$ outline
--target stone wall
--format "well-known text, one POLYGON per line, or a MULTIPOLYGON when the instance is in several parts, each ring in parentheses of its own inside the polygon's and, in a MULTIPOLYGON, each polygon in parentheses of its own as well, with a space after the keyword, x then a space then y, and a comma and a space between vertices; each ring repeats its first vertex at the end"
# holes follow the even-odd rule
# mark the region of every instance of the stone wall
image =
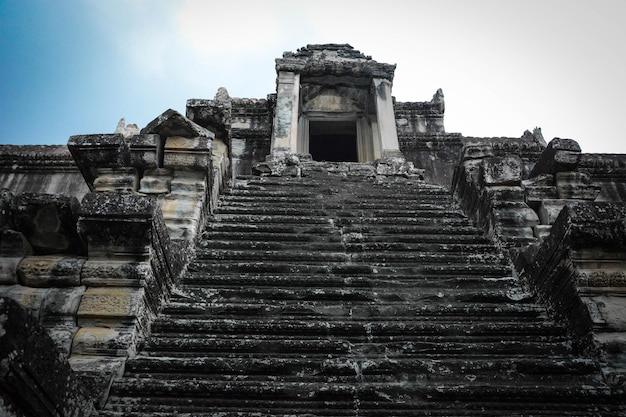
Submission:
POLYGON ((225 88, 220 88, 214 100, 192 99, 187 101, 187 117, 197 124, 214 132, 217 139, 221 139, 227 146, 229 151, 228 155, 231 165, 231 177, 252 174, 252 166, 257 163, 263 161, 270 152, 270 145, 273 109, 275 104, 275 95, 271 95, 266 99, 231 98, 225 88))
POLYGON ((602 357, 606 362, 605 375, 612 384, 623 387, 625 382, 626 356, 626 326, 623 313, 626 309, 626 277, 624 273, 626 258, 626 230, 624 226, 625 214, 620 190, 624 190, 623 166, 626 156, 610 155, 584 155, 575 140, 554 138, 537 157, 532 157, 538 150, 529 148, 525 151, 509 144, 506 149, 492 144, 467 144, 454 176, 453 194, 464 210, 507 252, 517 271, 526 280, 538 297, 548 305, 555 318, 566 323, 579 351, 602 357))
POLYGON ((5 188, 16 194, 27 192, 32 193, 43 193, 75 197, 79 200, 89 191, 66 145, 30 145, 26 146, 0 145, 0 188, 5 188))
MULTIPOLYGON (((106 398, 111 381, 123 371, 125 360, 135 354, 137 343, 169 296, 175 282, 183 272, 206 217, 215 206, 220 191, 231 178, 227 144, 212 133, 172 110, 167 110, 139 133, 126 136, 119 134, 80 135, 71 137, 67 147, 51 147, 50 166, 46 167, 40 148, 32 166, 38 166, 38 173, 54 170, 68 174, 72 180, 63 189, 58 181, 39 184, 38 192, 23 192, 24 188, 17 187, 18 193, 3 189, 0 198, 0 300, 16 301, 44 331, 61 359, 71 366, 72 379, 80 380, 88 396, 97 406, 106 398), (72 186, 79 175, 82 186, 72 186)), ((2 159, 26 160, 31 147, 11 149, 2 159)), ((3 407, 12 408, 11 400, 4 399, 3 407)), ((3 352, 10 356, 0 358, 11 361, 11 352, 3 352)), ((15 170, 28 163, 12 165, 15 170)), ((35 181, 32 175, 23 181, 35 181)), ((23 406, 17 406, 17 410, 28 410, 23 406)))

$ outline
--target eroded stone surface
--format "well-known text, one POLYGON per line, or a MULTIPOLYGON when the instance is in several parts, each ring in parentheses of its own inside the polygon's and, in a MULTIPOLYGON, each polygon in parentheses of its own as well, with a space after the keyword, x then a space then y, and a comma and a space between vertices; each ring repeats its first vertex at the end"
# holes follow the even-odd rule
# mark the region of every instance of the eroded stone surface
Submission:
POLYGON ((62 356, 55 354, 56 348, 54 343, 43 328, 17 303, 9 299, 0 297, 0 381, 2 402, 0 406, 0 412, 9 416, 35 415, 40 416, 62 415, 66 416, 75 415, 90 416, 93 411, 93 404, 90 398, 90 392, 86 391, 73 373, 66 359, 62 356))

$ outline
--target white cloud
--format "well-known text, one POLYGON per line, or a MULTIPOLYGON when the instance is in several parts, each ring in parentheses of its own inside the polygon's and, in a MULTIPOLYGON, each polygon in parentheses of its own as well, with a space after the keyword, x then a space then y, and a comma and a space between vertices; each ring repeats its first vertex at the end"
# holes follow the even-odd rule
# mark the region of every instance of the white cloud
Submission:
MULTIPOLYGON (((626 28, 619 20, 626 10, 626 2, 618 0, 572 2, 561 0, 516 3, 491 0, 463 1, 456 0, 428 1, 389 0, 384 3, 349 0, 320 0, 313 2, 232 0, 227 2, 192 0, 166 1, 132 1, 109 0, 94 3, 101 29, 117 44, 123 65, 127 65, 130 80, 152 89, 157 81, 165 102, 168 97, 212 97, 219 86, 226 86, 232 95, 242 97, 263 97, 274 90, 274 59, 287 50, 294 50, 309 43, 348 43, 379 61, 398 64, 393 94, 401 101, 428 101, 436 89, 443 87, 447 102, 446 126, 449 131, 459 131, 467 135, 490 136, 494 135, 517 136, 537 125, 542 126, 547 138, 558 136, 584 140, 583 149, 602 152, 616 146, 617 124, 622 116, 626 86, 622 80, 626 68, 621 43, 626 37, 626 28), (613 142, 603 146, 598 138, 613 138, 613 142)), ((176 102, 165 106, 185 104, 176 102)))

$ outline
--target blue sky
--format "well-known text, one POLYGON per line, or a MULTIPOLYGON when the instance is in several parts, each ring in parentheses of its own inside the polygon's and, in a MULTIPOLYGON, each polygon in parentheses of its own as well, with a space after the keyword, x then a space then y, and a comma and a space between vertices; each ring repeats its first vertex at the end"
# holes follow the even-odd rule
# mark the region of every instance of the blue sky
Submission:
POLYGON ((64 144, 72 134, 111 133, 121 117, 142 127, 169 107, 184 113, 187 98, 212 98, 220 85, 226 87, 232 96, 263 98, 275 88, 274 58, 310 43, 349 43, 380 62, 397 63, 393 92, 399 101, 428 101, 438 87, 443 89, 446 100, 446 130, 470 136, 521 136, 524 130, 540 125, 547 140, 556 137, 575 138, 586 152, 626 152, 622 122, 626 108, 626 51, 626 0, 582 1, 548 0, 507 1, 497 0, 388 0, 384 2, 345 0, 306 2, 267 0, 0 0, 0 143, 33 144, 64 144))

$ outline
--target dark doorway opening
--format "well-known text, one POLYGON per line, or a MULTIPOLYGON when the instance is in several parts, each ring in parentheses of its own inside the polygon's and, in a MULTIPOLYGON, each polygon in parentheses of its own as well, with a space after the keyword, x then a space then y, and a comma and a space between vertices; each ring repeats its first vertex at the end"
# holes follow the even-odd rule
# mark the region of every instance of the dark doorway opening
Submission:
POLYGON ((356 121, 309 121, 309 151, 313 160, 320 161, 347 162, 358 162, 356 121))

